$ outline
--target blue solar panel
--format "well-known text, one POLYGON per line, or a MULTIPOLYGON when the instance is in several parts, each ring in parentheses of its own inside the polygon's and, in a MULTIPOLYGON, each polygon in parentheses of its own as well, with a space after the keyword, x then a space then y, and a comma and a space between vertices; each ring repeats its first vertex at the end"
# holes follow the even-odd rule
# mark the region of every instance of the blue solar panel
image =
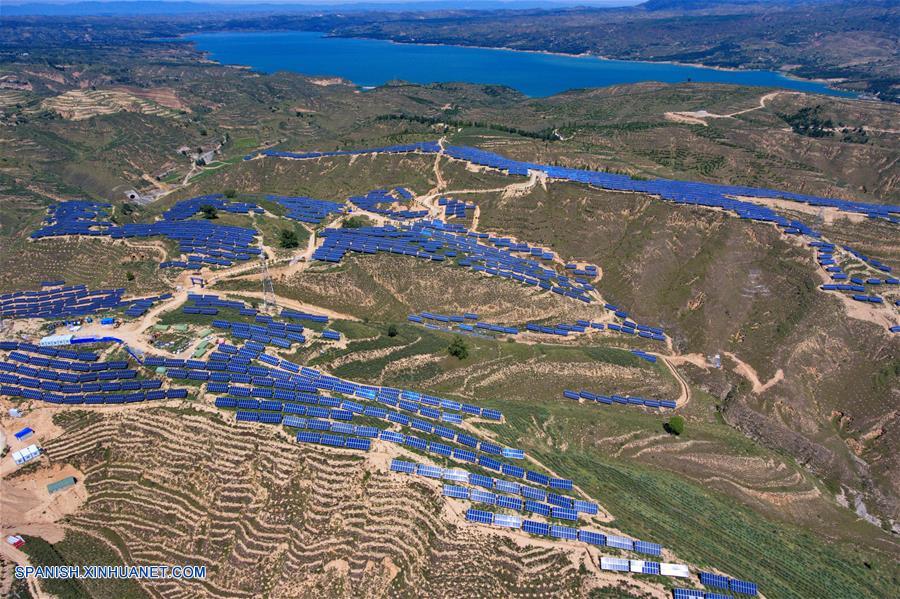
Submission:
POLYGON ((729 577, 717 574, 702 571, 698 573, 700 581, 703 585, 716 588, 729 589, 729 577))
POLYGON ((467 510, 465 515, 467 520, 473 521, 478 523, 487 524, 492 524, 494 515, 490 512, 470 508, 467 510))
POLYGON ((729 582, 730 590, 733 592, 748 595, 757 595, 758 592, 756 583, 735 579, 731 579, 729 582))
POLYGON ((449 485, 445 484, 443 487, 443 494, 444 496, 462 499, 469 499, 469 490, 465 487, 454 485, 449 485))
POLYGON ((574 528, 556 525, 551 525, 550 530, 550 536, 557 538, 571 540, 576 540, 579 532, 574 528))

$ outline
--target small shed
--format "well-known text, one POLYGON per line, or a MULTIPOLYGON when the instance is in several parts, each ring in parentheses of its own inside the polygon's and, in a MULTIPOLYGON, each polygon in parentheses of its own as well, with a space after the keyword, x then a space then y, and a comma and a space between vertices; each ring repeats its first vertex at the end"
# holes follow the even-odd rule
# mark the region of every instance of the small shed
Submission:
POLYGON ((19 465, 24 464, 40 456, 41 452, 37 445, 33 444, 23 449, 12 453, 13 455, 14 462, 19 465))
POLYGON ((40 347, 52 347, 70 345, 74 336, 70 334, 64 334, 60 335, 54 335, 43 337, 39 342, 40 347))
POLYGON ((60 491, 74 485, 76 482, 76 478, 70 476, 48 484, 47 489, 50 494, 60 491))
POLYGON ((34 431, 29 427, 25 427, 19 431, 14 434, 15 438, 20 441, 27 439, 33 435, 34 431))

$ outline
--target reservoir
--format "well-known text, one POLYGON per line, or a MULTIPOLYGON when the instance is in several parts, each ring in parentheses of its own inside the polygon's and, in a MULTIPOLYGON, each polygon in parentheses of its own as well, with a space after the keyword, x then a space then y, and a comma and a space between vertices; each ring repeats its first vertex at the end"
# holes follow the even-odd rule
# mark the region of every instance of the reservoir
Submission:
POLYGON ((198 48, 223 64, 245 65, 262 72, 291 71, 312 76, 338 76, 364 87, 378 86, 392 80, 402 80, 415 83, 460 82, 507 85, 531 97, 549 96, 574 88, 598 87, 647 81, 674 83, 690 81, 773 87, 854 98, 854 93, 829 89, 824 83, 790 78, 773 71, 736 71, 663 63, 609 60, 586 56, 572 56, 507 50, 419 44, 400 44, 379 40, 328 37, 316 32, 288 31, 284 32, 226 32, 194 35, 186 38, 195 42, 198 48))

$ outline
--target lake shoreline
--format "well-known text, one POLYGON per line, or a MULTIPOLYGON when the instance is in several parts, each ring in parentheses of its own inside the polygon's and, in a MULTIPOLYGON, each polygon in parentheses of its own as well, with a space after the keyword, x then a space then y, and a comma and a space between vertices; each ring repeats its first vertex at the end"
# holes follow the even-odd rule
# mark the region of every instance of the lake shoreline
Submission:
MULTIPOLYGON (((299 34, 315 35, 324 40, 346 40, 385 43, 399 48, 410 47, 439 48, 501 52, 517 55, 538 55, 574 59, 592 59, 601 63, 652 66, 668 65, 680 68, 698 69, 723 73, 773 75, 793 82, 823 86, 823 90, 798 89, 780 85, 776 82, 756 83, 701 80, 687 75, 683 81, 668 81, 651 77, 643 80, 577 85, 547 94, 535 94, 526 92, 513 84, 497 81, 492 84, 510 87, 529 97, 547 97, 575 89, 598 88, 647 82, 654 82, 666 84, 685 83, 706 83, 748 87, 752 86, 791 89, 802 93, 817 94, 846 99, 879 101, 877 98, 868 98, 856 90, 839 87, 843 79, 813 79, 796 76, 788 71, 728 67, 673 61, 629 60, 588 53, 577 54, 553 51, 504 47, 436 43, 432 42, 400 41, 385 38, 335 35, 326 32, 291 29, 263 30, 227 30, 182 34, 177 37, 193 44, 198 51, 223 66, 243 68, 265 72, 289 71, 312 77, 322 76, 326 73, 312 73, 285 66, 272 71, 244 63, 238 63, 222 60, 213 50, 200 48, 200 38, 234 35, 299 34)), ((410 80, 401 75, 390 77, 381 83, 359 82, 343 74, 329 73, 361 88, 382 86, 391 79, 398 79, 420 84, 444 82, 456 82, 486 85, 490 83, 455 78, 425 82, 410 80)))

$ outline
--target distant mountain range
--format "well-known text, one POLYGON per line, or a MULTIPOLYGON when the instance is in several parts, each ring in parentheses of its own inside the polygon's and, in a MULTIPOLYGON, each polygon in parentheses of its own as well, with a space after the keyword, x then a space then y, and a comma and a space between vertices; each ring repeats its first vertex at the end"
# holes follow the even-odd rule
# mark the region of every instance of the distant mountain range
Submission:
POLYGON ((45 2, 10 4, 4 1, 0 17, 23 16, 122 16, 259 13, 308 13, 394 11, 492 10, 515 9, 555 9, 578 6, 607 7, 634 6, 641 0, 444 0, 400 2, 345 2, 318 3, 264 2, 259 3, 167 1, 163 0, 112 0, 108 1, 45 2))

